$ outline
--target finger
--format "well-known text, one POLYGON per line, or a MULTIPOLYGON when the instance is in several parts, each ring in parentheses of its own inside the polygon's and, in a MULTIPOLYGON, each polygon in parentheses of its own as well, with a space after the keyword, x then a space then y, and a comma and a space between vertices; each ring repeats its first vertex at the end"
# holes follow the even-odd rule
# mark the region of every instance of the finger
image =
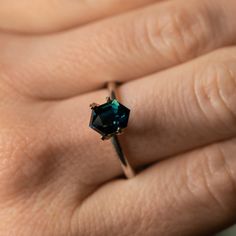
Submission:
POLYGON ((19 37, 10 43, 4 37, 3 41, 7 41, 8 50, 4 49, 1 54, 1 61, 6 74, 12 84, 24 93, 38 98, 51 99, 68 97, 101 88, 107 80, 114 80, 125 81, 147 75, 183 62, 204 53, 222 46, 235 42, 236 28, 234 17, 236 8, 235 1, 231 0, 224 2, 217 0, 211 6, 207 0, 201 1, 194 0, 188 1, 181 0, 161 3, 98 23, 88 27, 53 36, 29 38, 19 37))
POLYGON ((236 194, 236 160, 235 156, 236 152, 236 140, 235 139, 210 146, 162 162, 146 170, 134 179, 127 181, 113 181, 104 186, 90 197, 86 201, 78 210, 74 216, 73 227, 76 232, 79 221, 82 228, 79 229, 87 235, 91 233, 90 229, 96 229, 95 235, 105 235, 109 231, 116 235, 143 235, 147 236, 162 235, 174 236, 179 235, 184 236, 213 235, 228 226, 235 223, 236 213, 236 204, 235 200, 236 194), (100 220, 94 220, 88 217, 92 214, 96 215, 96 219, 105 219, 103 225, 100 220))
MULTIPOLYGON (((122 85, 117 92, 120 102, 131 109, 129 125, 124 135, 119 136, 123 148, 133 166, 141 167, 183 152, 218 141, 231 138, 236 134, 235 116, 236 112, 236 98, 235 87, 236 73, 235 48, 226 48, 210 54, 196 60, 152 76, 122 85)), ((67 152, 60 156, 64 164, 69 165, 70 174, 78 175, 78 170, 83 164, 83 171, 80 172, 90 184, 100 184, 118 176, 122 173, 116 154, 110 142, 101 140, 99 135, 88 127, 91 111, 88 105, 93 102, 100 104, 104 103, 108 92, 104 90, 96 92, 56 103, 52 105, 53 113, 47 123, 51 133, 55 134, 51 139, 56 146, 65 146, 67 152)))
POLYGON ((26 0, 18 2, 5 0, 1 2, 0 13, 0 29, 2 30, 19 32, 24 33, 46 33, 65 29, 84 24, 106 17, 113 15, 146 5, 158 1, 156 0, 130 0, 123 2, 119 0, 100 0, 99 2, 95 1, 49 1, 43 0, 32 1, 26 0))

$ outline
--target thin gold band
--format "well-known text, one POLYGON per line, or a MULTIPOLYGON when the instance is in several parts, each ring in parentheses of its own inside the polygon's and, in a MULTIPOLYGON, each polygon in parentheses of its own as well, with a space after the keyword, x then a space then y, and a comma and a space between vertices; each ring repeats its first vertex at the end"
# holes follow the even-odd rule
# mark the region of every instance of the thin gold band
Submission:
MULTIPOLYGON (((135 172, 133 168, 131 166, 128 160, 123 151, 120 143, 116 134, 115 134, 111 137, 111 141, 118 156, 119 160, 121 164, 121 166, 126 177, 127 179, 132 178, 135 176, 135 172)), ((116 92, 117 82, 109 82, 108 81, 107 86, 109 92, 109 96, 111 100, 116 99, 116 92)))

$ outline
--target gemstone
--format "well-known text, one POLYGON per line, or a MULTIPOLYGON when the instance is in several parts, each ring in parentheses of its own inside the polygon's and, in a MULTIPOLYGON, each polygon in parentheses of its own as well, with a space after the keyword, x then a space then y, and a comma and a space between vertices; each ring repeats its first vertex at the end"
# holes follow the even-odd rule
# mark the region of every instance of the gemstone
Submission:
POLYGON ((93 129, 99 133, 104 137, 115 133, 122 129, 127 127, 129 118, 130 110, 115 99, 111 100, 108 101, 108 102, 101 105, 96 106, 92 108, 92 112, 89 126, 93 129))

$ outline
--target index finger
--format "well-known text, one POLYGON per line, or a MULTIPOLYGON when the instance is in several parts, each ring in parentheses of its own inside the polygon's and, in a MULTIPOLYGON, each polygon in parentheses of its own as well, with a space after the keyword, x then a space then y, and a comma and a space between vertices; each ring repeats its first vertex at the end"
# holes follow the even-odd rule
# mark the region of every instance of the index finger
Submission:
POLYGON ((1 1, 0 12, 0 30, 29 33, 44 33, 61 30, 84 24, 129 10, 158 1, 159 0, 128 0, 124 1, 116 0, 83 1, 82 0, 74 1, 56 1, 40 0, 30 1, 32 0, 16 1, 7 0, 1 1))

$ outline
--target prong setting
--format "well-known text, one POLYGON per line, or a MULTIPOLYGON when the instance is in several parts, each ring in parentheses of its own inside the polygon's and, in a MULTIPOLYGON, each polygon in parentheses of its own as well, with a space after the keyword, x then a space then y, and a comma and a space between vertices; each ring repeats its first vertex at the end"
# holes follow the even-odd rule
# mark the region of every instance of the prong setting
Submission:
POLYGON ((96 103, 92 103, 91 105, 90 103, 90 108, 93 109, 94 109, 100 105, 96 103))
POLYGON ((116 133, 118 135, 122 134, 123 132, 122 128, 120 127, 118 127, 116 133))
POLYGON ((89 126, 97 132, 101 134, 102 138, 102 140, 106 140, 116 135, 120 135, 122 133, 123 129, 127 127, 129 116, 130 110, 115 99, 111 100, 111 96, 106 99, 110 101, 99 106, 97 103, 92 103, 90 106, 92 110, 90 122, 89 126))
POLYGON ((106 101, 108 102, 112 101, 111 97, 107 96, 109 97, 106 97, 106 101))
POLYGON ((105 135, 100 138, 104 141, 107 140, 108 140, 113 136, 111 135, 105 135))

